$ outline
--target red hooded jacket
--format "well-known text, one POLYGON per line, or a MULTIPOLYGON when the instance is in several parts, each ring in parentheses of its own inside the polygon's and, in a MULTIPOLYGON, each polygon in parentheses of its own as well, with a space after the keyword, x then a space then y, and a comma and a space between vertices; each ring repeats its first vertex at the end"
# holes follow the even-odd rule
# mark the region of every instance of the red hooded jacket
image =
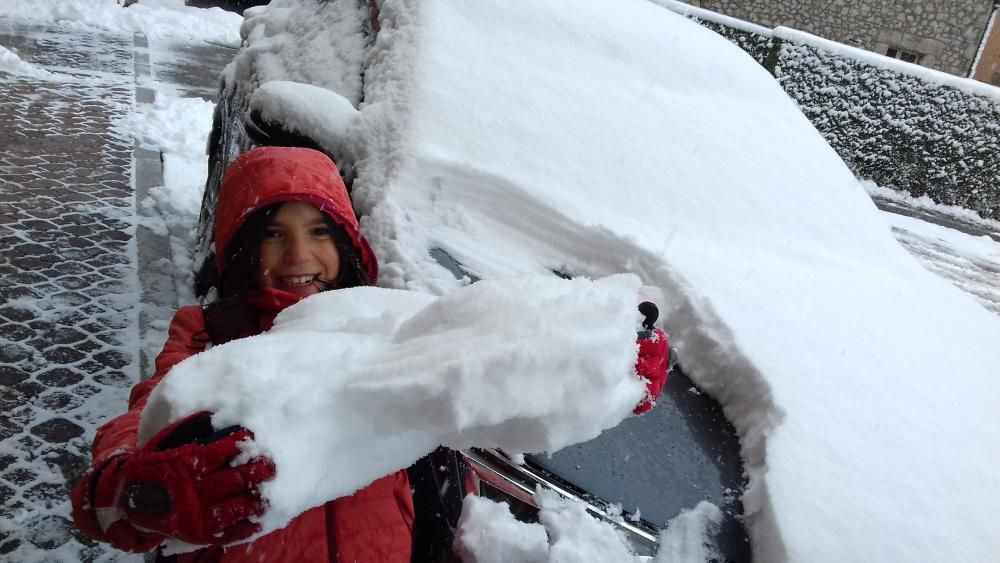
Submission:
MULTIPOLYGON (((194 563, 252 561, 321 563, 340 562, 408 563, 411 559, 414 512, 412 494, 405 470, 377 480, 354 494, 302 513, 287 526, 248 543, 226 549, 216 546, 177 556, 176 563, 194 563)), ((229 167, 223 181, 217 206, 215 237, 217 255, 221 257, 248 214, 274 203, 294 200, 312 203, 329 215, 349 233, 372 283, 377 277, 376 257, 360 232, 344 183, 331 160, 316 150, 265 146, 242 155, 229 167)), ((128 411, 98 429, 92 448, 94 462, 91 470, 77 486, 73 495, 73 517, 81 531, 98 541, 107 541, 93 507, 86 502, 88 490, 107 461, 114 456, 137 448, 137 432, 141 414, 150 393, 175 364, 206 349, 208 342, 204 314, 201 306, 181 307, 172 320, 164 347, 155 362, 155 375, 132 388, 128 411)), ((299 300, 297 296, 275 290, 258 292, 246 302, 258 313, 258 326, 267 331, 279 310, 299 300)), ((136 550, 135 545, 115 545, 124 550, 136 550)))

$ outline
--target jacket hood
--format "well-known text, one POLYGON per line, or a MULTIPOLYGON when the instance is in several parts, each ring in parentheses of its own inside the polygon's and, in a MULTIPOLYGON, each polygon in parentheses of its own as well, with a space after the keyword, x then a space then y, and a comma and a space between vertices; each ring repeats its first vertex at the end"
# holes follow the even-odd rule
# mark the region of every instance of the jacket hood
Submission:
POLYGON ((223 178, 216 206, 215 233, 216 269, 221 273, 223 262, 228 246, 248 216, 256 211, 276 203, 291 201, 301 201, 314 205, 329 216, 348 233, 372 284, 377 282, 378 268, 375 256, 368 242, 361 233, 345 184, 332 160, 322 152, 306 148, 282 147, 260 147, 242 154, 229 166, 223 178))

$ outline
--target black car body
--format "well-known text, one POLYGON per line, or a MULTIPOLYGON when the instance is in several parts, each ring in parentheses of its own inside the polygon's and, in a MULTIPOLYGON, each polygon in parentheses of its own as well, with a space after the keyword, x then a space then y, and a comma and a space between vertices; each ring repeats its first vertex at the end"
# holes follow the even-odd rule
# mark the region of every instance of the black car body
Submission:
POLYGON ((200 8, 208 8, 217 7, 229 11, 236 12, 242 14, 244 10, 251 7, 260 6, 268 4, 270 0, 185 0, 185 5, 200 8))

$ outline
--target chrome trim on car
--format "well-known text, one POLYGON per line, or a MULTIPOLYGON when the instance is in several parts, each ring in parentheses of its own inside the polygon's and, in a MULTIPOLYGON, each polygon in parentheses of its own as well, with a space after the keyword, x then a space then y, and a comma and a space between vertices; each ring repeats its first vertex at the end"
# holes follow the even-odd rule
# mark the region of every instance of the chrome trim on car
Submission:
POLYGON ((469 449, 458 452, 459 456, 465 461, 472 474, 476 494, 481 494, 480 480, 512 497, 537 509, 539 504, 534 500, 535 491, 539 486, 557 493, 564 498, 576 500, 583 503, 591 515, 620 529, 625 532, 640 555, 653 555, 658 545, 657 534, 627 521, 624 516, 616 516, 599 506, 575 493, 565 486, 532 469, 530 466, 516 463, 500 450, 490 449, 469 449))

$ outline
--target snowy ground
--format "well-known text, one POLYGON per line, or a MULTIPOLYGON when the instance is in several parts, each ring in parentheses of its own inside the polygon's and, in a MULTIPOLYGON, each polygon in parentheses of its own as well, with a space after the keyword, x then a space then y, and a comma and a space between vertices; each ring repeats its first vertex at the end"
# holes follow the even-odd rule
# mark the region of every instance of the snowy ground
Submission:
MULTIPOLYGON (((695 134, 707 125, 721 137, 730 132, 694 99, 732 90, 728 80, 738 81, 747 100, 770 100, 771 93, 733 52, 692 27, 629 1, 615 14, 584 10, 571 24, 557 26, 486 3, 460 10, 428 1, 420 26, 408 7, 396 7, 394 28, 385 33, 405 48, 382 46, 385 67, 371 75, 369 120, 378 126, 379 110, 408 124, 399 137, 411 144, 377 154, 410 156, 410 161, 367 161, 357 184, 369 216, 364 224, 385 262, 388 284, 446 293, 458 289, 424 257, 429 239, 450 251, 481 278, 557 268, 593 276, 630 270, 665 293, 668 317, 693 377, 721 400, 742 434, 755 486, 747 500, 756 547, 771 560, 988 560, 1000 546, 984 525, 993 513, 997 480, 988 474, 996 409, 981 410, 995 398, 995 349, 976 343, 997 333, 998 318, 908 263, 891 241, 889 230, 932 271, 950 280, 996 314, 1000 242, 895 215, 880 215, 794 117, 772 123, 810 149, 771 139, 789 153, 807 156, 812 166, 768 169, 746 145, 726 145, 731 171, 716 170, 719 157, 695 134), (631 84, 635 76, 613 72, 624 88, 595 94, 537 122, 524 122, 521 107, 553 107, 543 96, 562 97, 561 84, 576 84, 578 67, 600 74, 663 48, 663 42, 742 69, 722 78, 675 60, 667 75, 685 77, 678 83, 631 84), (635 122, 628 133, 684 164, 648 178, 633 175, 643 161, 628 139, 594 135, 572 112, 596 116, 598 132, 623 118, 606 109, 654 103, 620 96, 631 88, 694 117, 668 112, 669 127, 690 132, 683 141, 664 139, 635 122), (534 61, 542 54, 565 74, 534 77, 533 97, 518 89, 518 74, 504 76, 490 56, 510 56, 479 43, 490 34, 458 33, 477 20, 504 29, 505 48, 534 61), (432 25, 479 57, 466 70, 488 90, 467 90, 433 77, 452 68, 454 47, 424 35, 422 25, 432 25), (835 177, 810 190, 785 193, 790 175, 835 177), (942 373, 956 373, 980 400, 934 385, 942 373), (427 97, 397 99, 386 85, 402 76, 427 97), (625 46, 604 32, 626 23, 645 41, 625 46), (601 52, 565 53, 560 46, 579 45, 572 30, 581 28, 601 52), (415 44, 423 46, 420 75, 398 74, 398 65, 413 62, 415 44), (532 130, 567 130, 558 144, 532 130), (605 144, 588 153, 596 137, 621 150, 609 155, 605 144), (733 177, 751 185, 742 191, 727 191, 733 177), (606 165, 614 170, 616 190, 608 190, 606 165), (662 228, 648 230, 650 207, 662 228), (457 110, 473 106, 490 110, 469 115, 457 110), (475 128, 476 135, 461 136, 465 123, 475 128), (558 159, 545 147, 560 146, 558 159)), ((169 83, 156 85, 157 104, 137 109, 129 126, 142 143, 165 153, 165 184, 152 201, 173 241, 179 284, 189 289, 190 251, 204 171, 203 143, 211 120, 210 106, 169 83)), ((546 546, 538 528, 520 529, 483 505, 470 504, 467 520, 495 523, 467 529, 487 534, 467 545, 483 562, 521 553, 524 560, 552 560, 576 548, 595 561, 618 549, 597 531, 588 538, 572 534, 578 514, 554 502, 545 528, 556 541, 546 546)), ((700 561, 700 530, 713 519, 711 507, 697 508, 690 538, 667 541, 685 561, 700 561)), ((180 16, 160 19, 159 34, 196 38, 200 31, 180 16)), ((39 76, 47 69, 31 67, 0 50, 0 72, 39 76)), ((739 108, 740 99, 711 99, 739 115, 757 115, 761 107, 739 108)), ((116 17, 79 18, 72 28, 96 24, 106 31, 116 17)), ((561 22, 553 4, 542 2, 537 12, 561 22)), ((232 36, 213 29, 205 38, 229 41, 232 36)), ((788 110, 760 104, 782 117, 788 110)), ((108 0, 100 9, 119 10, 108 0)))
POLYGON ((0 35, 21 62, 16 75, 0 72, 4 148, 0 173, 0 192, 3 198, 0 316, 0 367, 3 371, 0 464, 0 557, 13 561, 90 561, 105 551, 73 537, 65 485, 88 464, 90 438, 108 411, 119 407, 139 373, 134 361, 137 290, 135 261, 133 200, 131 192, 131 138, 122 125, 132 105, 131 37, 97 34, 74 36, 44 28, 14 29, 5 18, 0 35))
POLYGON ((923 199, 917 199, 882 188, 868 186, 871 193, 883 211, 897 239, 931 271, 950 281, 964 291, 976 297, 988 309, 1000 315, 1000 222, 981 218, 973 212, 963 209, 938 205, 923 199))
POLYGON ((950 281, 964 291, 976 297, 983 306, 995 313, 1000 314, 1000 290, 998 282, 1000 278, 1000 245, 995 239, 985 236, 975 237, 950 228, 931 224, 907 216, 888 213, 887 217, 898 240, 931 271, 950 281))
MULTIPOLYGON (((181 189, 191 189, 188 199, 199 200, 204 174, 204 143, 212 105, 201 99, 182 100, 178 96, 206 91, 186 88, 174 71, 187 65, 191 51, 204 49, 203 37, 237 46, 239 17, 214 11, 229 22, 222 24, 177 2, 161 2, 123 11, 114 1, 6 2, 0 4, 0 85, 6 145, 0 164, 0 200, 3 276, 0 333, 0 369, 3 373, 0 460, 0 559, 20 562, 141 561, 141 557, 122 553, 72 534, 67 488, 87 466, 94 429, 123 408, 129 389, 140 376, 136 353, 141 343, 158 350, 164 336, 158 331, 136 338, 138 305, 136 226, 151 221, 135 211, 132 147, 145 115, 135 105, 133 32, 147 33, 153 60, 153 80, 139 84, 160 91, 159 106, 178 110, 171 127, 187 124, 193 135, 186 138, 180 128, 167 137, 188 148, 166 158, 167 178, 172 187, 167 206, 191 220, 181 189), (156 29, 163 22, 171 23, 176 29, 156 29)), ((141 137, 164 135, 164 129, 153 127, 141 137)), ((213 76, 203 80, 214 90, 219 64, 213 76)), ((178 276, 186 288, 190 274, 178 276)), ((165 233, 164 223, 149 225, 165 233)))

